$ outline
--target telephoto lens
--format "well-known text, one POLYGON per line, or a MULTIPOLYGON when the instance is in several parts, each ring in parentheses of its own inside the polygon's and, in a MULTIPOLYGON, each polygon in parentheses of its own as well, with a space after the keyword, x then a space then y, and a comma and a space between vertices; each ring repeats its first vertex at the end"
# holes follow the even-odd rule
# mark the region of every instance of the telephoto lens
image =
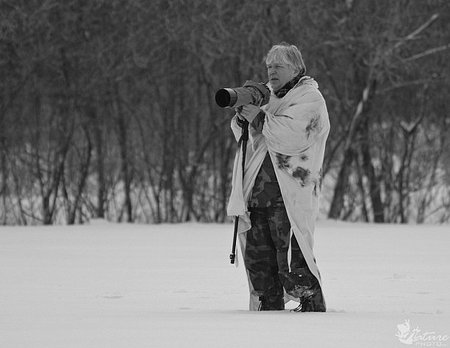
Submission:
POLYGON ((267 104, 270 98, 270 91, 266 84, 254 82, 249 80, 245 83, 243 87, 231 88, 223 88, 218 90, 215 95, 215 100, 218 106, 225 108, 233 108, 249 104, 261 106, 267 104))

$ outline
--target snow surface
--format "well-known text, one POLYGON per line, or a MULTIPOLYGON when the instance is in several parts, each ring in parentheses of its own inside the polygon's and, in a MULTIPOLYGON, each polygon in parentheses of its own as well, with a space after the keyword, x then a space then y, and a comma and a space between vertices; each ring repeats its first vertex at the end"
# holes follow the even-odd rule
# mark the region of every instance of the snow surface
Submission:
MULTIPOLYGON (((249 312, 247 282, 243 265, 236 268, 228 263, 233 227, 229 224, 128 225, 97 222, 86 226, 0 227, 0 348, 9 348, 196 347, 247 347, 356 347, 407 347, 396 338, 397 326, 407 320, 422 332, 450 335, 450 226, 371 225, 321 221, 317 225, 315 252, 322 275, 328 313, 249 312)), ((439 346, 450 346, 450 341, 444 341, 439 346)))

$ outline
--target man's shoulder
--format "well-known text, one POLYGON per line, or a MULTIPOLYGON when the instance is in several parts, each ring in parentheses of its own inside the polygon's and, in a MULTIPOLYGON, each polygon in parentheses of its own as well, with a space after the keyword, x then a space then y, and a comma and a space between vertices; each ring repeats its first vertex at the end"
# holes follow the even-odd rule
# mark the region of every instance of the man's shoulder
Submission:
POLYGON ((323 99, 323 98, 322 94, 318 88, 317 82, 316 84, 314 80, 314 84, 310 83, 298 84, 292 91, 292 97, 295 99, 302 99, 302 102, 310 102, 319 101, 323 99))

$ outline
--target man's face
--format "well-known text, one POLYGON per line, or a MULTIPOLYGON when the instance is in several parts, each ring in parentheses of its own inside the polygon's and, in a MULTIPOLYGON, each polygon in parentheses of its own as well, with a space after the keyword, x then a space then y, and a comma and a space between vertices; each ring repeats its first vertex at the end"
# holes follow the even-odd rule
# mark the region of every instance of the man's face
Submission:
POLYGON ((269 81, 274 91, 276 92, 288 82, 294 78, 299 72, 290 65, 283 63, 271 62, 273 63, 267 64, 267 69, 269 81))

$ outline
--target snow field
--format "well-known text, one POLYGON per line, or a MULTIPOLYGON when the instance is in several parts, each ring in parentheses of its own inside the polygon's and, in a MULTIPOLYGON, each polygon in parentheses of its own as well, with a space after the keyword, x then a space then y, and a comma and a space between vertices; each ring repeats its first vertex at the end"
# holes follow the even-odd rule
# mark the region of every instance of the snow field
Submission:
POLYGON ((199 347, 370 347, 406 347, 396 338, 397 326, 407 320, 420 330, 450 336, 450 228, 446 226, 420 226, 353 224, 331 221, 319 221, 316 232, 315 254, 322 274, 328 313, 249 312, 247 282, 243 265, 236 268, 229 264, 228 256, 230 252, 233 226, 229 224, 130 225, 98 222, 83 226, 0 227, 0 347, 4 348, 199 347))

